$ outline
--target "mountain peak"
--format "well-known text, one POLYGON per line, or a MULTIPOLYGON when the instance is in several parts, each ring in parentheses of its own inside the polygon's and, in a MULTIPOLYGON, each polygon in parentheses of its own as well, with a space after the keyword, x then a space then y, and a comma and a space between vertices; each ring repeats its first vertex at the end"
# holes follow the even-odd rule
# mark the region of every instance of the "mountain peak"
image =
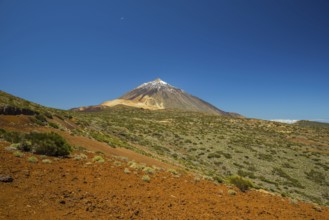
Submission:
POLYGON ((171 86, 166 82, 164 81, 159 78, 158 78, 153 81, 149 81, 151 82, 144 83, 138 87, 136 88, 148 87, 152 87, 159 88, 165 86, 169 86, 167 85, 171 86))
POLYGON ((154 82, 167 84, 167 83, 162 80, 159 78, 158 78, 154 80, 154 82))
MULTIPOLYGON (((204 113, 220 115, 225 115, 235 117, 241 117, 239 114, 226 112, 221 110, 207 102, 199 98, 189 94, 182 90, 171 85, 164 81, 159 78, 155 79, 155 80, 141 84, 141 85, 125 94, 117 99, 106 101, 95 107, 98 109, 120 105, 130 106, 133 107, 153 110, 166 109, 176 109, 186 111, 202 112, 204 113)), ((96 108, 90 107, 86 108, 78 109, 81 111, 92 111, 96 108)))
POLYGON ((204 101, 198 98, 187 93, 182 90, 171 85, 164 81, 159 78, 152 81, 144 83, 141 85, 115 100, 109 101, 102 103, 102 105, 109 106, 113 106, 119 103, 125 105, 150 109, 154 110, 159 109, 176 109, 188 111, 192 111, 203 112, 213 114, 218 114, 223 115, 227 113, 204 101))

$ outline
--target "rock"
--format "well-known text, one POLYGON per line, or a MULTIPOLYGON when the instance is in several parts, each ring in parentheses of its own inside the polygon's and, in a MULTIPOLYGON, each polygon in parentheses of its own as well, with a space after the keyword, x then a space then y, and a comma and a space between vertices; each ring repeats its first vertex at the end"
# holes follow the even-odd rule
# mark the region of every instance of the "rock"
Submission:
POLYGON ((139 210, 135 210, 137 211, 134 211, 134 215, 138 216, 139 214, 139 210))
POLYGON ((66 204, 65 200, 60 200, 59 203, 64 205, 65 204, 66 204))
POLYGON ((14 179, 10 176, 1 176, 0 174, 0 182, 13 182, 14 179))

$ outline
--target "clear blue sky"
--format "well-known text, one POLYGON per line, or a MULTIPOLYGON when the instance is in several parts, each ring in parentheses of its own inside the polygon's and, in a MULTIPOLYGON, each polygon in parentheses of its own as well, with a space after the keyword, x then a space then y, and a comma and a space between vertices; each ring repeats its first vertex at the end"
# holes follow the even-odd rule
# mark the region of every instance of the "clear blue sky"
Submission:
POLYGON ((13 94, 44 105, 64 109, 79 106, 98 104, 106 100, 114 99, 142 83, 153 80, 158 77, 167 82, 207 101, 224 110, 238 112, 248 117, 268 119, 329 119, 329 1, 325 0, 247 0, 110 0, 70 1, 48 0, 32 1, 0 0, 0 89, 13 94))

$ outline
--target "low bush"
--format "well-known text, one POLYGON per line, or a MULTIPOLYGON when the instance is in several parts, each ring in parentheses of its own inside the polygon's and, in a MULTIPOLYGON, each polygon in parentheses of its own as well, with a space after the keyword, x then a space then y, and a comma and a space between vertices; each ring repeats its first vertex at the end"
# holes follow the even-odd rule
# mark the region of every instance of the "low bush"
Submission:
POLYGON ((154 174, 155 172, 155 170, 153 168, 149 167, 145 167, 143 170, 144 173, 149 174, 154 174))
POLYGON ((2 133, 2 138, 7 141, 13 143, 18 143, 22 140, 24 135, 22 133, 16 132, 8 132, 4 131, 6 132, 2 133))
POLYGON ((253 187, 253 183, 249 180, 239 176, 232 176, 228 178, 229 182, 237 187, 243 192, 244 192, 253 187))
POLYGON ((288 181, 286 181, 281 184, 288 186, 295 187, 303 189, 305 188, 298 180, 294 178, 289 175, 283 170, 280 168, 278 168, 274 167, 272 171, 272 174, 277 175, 287 180, 288 181))
POLYGON ((38 161, 38 159, 34 156, 32 156, 28 158, 27 161, 33 163, 37 163, 38 161))
POLYGON ((242 170, 238 170, 238 175, 244 177, 248 177, 252 179, 255 179, 256 177, 253 172, 250 172, 242 170))
POLYGON ((74 157, 74 160, 79 160, 77 161, 82 160, 88 159, 87 155, 86 155, 82 153, 81 153, 77 155, 74 155, 73 159, 74 157))
POLYGON ((17 132, 7 132, 3 130, 4 132, 1 131, 1 135, 3 139, 11 143, 15 143, 15 147, 19 150, 39 154, 51 156, 65 156, 69 155, 72 150, 71 146, 67 143, 65 139, 56 133, 53 132, 49 133, 42 133, 32 132, 28 134, 21 133, 17 132))
POLYGON ((311 171, 307 172, 305 172, 306 176, 306 178, 316 183, 319 183, 321 185, 328 185, 328 183, 326 181, 326 176, 322 173, 318 171, 312 169, 311 171))
POLYGON ((23 153, 19 151, 16 151, 12 154, 16 157, 22 157, 25 155, 23 153))
POLYGON ((106 161, 102 158, 104 157, 99 156, 95 156, 93 159, 94 162, 102 163, 106 161))
POLYGON ((124 173, 128 174, 132 172, 127 168, 125 168, 124 171, 124 173))
POLYGON ((113 165, 114 164, 116 166, 122 166, 122 163, 119 161, 114 161, 113 165))
POLYGON ((65 156, 69 155, 72 150, 71 146, 67 143, 65 139, 56 133, 53 132, 49 133, 39 133, 31 132, 33 133, 26 134, 20 146, 20 149, 25 151, 29 151, 38 154, 46 155, 51 156, 65 156))
POLYGON ((51 122, 47 123, 50 124, 48 125, 56 129, 59 129, 59 126, 55 123, 51 122))
POLYGON ((35 118, 35 122, 40 125, 46 125, 47 123, 47 119, 44 115, 40 114, 38 115, 36 115, 35 118))
POLYGON ((217 176, 213 176, 213 180, 217 182, 218 183, 223 183, 223 179, 221 177, 217 176))
POLYGON ((228 194, 233 196, 237 194, 238 193, 234 190, 229 189, 228 192, 228 194))
POLYGON ((136 170, 142 170, 147 166, 144 164, 139 164, 134 161, 129 161, 128 163, 129 167, 130 167, 136 170))
POLYGON ((142 178, 143 181, 146 182, 150 182, 151 179, 148 175, 144 175, 142 178))
POLYGON ((174 169, 168 169, 167 171, 173 174, 174 175, 178 175, 179 173, 174 169))
POLYGON ((44 115, 46 117, 50 119, 53 119, 53 115, 49 112, 45 112, 44 115))

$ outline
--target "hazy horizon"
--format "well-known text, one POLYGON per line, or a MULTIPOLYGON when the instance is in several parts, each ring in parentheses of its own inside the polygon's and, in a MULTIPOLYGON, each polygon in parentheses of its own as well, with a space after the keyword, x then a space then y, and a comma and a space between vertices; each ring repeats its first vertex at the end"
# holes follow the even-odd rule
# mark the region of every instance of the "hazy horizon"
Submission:
POLYGON ((314 1, 219 1, 105 1, 57 1, 53 2, 37 1, 13 1, 5 0, 0 2, 0 89, 12 94, 46 106, 64 109, 75 107, 99 104, 104 101, 114 99, 133 89, 143 83, 159 78, 226 111, 239 113, 247 117, 264 119, 313 120, 329 122, 329 13, 329 2, 320 0, 314 1))

